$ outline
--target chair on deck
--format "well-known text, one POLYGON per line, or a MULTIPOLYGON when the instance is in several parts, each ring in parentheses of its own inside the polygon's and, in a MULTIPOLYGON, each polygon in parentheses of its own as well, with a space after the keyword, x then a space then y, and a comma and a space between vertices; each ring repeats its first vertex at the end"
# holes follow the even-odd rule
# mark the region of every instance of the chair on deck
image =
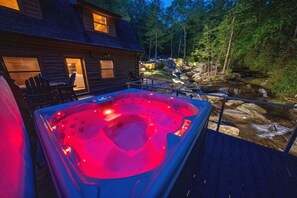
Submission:
POLYGON ((77 96, 73 88, 75 87, 74 82, 75 84, 76 74, 77 73, 72 73, 69 79, 67 84, 58 88, 59 92, 60 99, 62 103, 66 101, 71 101, 78 100, 77 96))
POLYGON ((26 99, 31 113, 32 113, 37 109, 48 106, 54 105, 58 103, 57 99, 57 95, 55 91, 51 89, 50 85, 48 80, 43 78, 39 76, 35 76, 34 78, 32 77, 25 81, 26 89, 26 99))
POLYGON ((139 74, 139 76, 138 77, 134 76, 134 74, 130 71, 128 72, 128 76, 129 82, 143 83, 141 82, 143 82, 144 74, 143 73, 139 74))

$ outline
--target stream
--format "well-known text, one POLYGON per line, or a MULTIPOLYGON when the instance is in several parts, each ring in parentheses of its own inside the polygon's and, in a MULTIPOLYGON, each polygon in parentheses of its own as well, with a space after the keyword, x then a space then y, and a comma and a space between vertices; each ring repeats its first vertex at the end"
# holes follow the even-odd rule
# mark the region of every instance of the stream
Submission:
MULTIPOLYGON (((235 127, 239 130, 238 137, 259 144, 282 151, 286 146, 289 139, 296 124, 297 116, 296 110, 290 110, 280 107, 265 105, 257 105, 242 107, 243 103, 233 104, 232 102, 225 106, 225 110, 223 116, 223 124, 235 127), (247 113, 248 119, 242 119, 242 112, 247 113)), ((200 86, 199 90, 207 93, 224 94, 232 97, 256 100, 267 101, 274 98, 273 94, 262 86, 245 83, 241 81, 228 81, 221 83, 216 83, 205 86, 200 86)), ((208 98, 208 100, 212 102, 214 109, 211 119, 217 121, 221 106, 220 102, 208 98)), ((297 153, 297 149, 294 148, 292 152, 297 153)))

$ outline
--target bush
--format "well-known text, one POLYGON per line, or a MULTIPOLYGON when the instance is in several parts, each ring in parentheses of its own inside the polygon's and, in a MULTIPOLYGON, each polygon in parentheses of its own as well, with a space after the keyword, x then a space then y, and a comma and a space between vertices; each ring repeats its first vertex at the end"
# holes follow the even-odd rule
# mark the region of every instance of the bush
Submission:
POLYGON ((270 73, 270 78, 272 87, 272 92, 278 96, 278 97, 282 97, 288 95, 293 95, 297 94, 297 61, 292 61, 284 67, 282 68, 277 68, 273 69, 270 73))
POLYGON ((227 68, 225 71, 226 76, 227 75, 231 75, 232 73, 232 69, 231 68, 227 68))

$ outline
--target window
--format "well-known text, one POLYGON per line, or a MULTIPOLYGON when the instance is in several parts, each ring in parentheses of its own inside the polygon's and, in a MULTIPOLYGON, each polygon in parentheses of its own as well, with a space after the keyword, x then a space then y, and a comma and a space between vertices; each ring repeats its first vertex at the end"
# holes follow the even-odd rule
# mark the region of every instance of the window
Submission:
POLYGON ((107 18, 101 15, 93 13, 93 14, 94 30, 106 33, 108 33, 109 29, 108 31, 107 18))
POLYGON ((76 76, 74 84, 75 85, 77 86, 73 88, 75 89, 73 90, 77 91, 82 90, 86 90, 86 86, 85 79, 86 79, 84 74, 82 62, 82 59, 78 58, 66 58, 67 67, 68 69, 69 77, 73 74, 71 73, 76 73, 76 76))
POLYGON ((103 79, 110 78, 114 78, 114 70, 113 61, 111 60, 100 60, 101 72, 101 76, 103 79))
POLYGON ((25 80, 26 80, 31 77, 33 77, 41 73, 39 65, 38 60, 37 58, 21 57, 3 57, 4 62, 7 70, 11 78, 15 80, 16 84, 20 86, 21 87, 25 85, 25 80))
POLYGON ((0 0, 0 6, 2 6, 16 10, 20 11, 18 10, 20 10, 19 8, 18 1, 16 0, 0 0))

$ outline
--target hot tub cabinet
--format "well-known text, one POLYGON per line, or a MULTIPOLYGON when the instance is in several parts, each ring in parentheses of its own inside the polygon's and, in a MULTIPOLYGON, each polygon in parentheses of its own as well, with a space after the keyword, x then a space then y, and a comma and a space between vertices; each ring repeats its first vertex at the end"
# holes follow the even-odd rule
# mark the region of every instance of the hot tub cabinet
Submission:
POLYGON ((37 130, 51 173, 59 197, 152 197, 167 196, 171 193, 186 193, 188 187, 184 185, 192 176, 191 167, 199 163, 199 154, 203 146, 207 122, 211 108, 211 104, 205 101, 186 99, 134 89, 127 90, 106 95, 98 96, 83 100, 42 109, 35 112, 34 117, 37 130))

